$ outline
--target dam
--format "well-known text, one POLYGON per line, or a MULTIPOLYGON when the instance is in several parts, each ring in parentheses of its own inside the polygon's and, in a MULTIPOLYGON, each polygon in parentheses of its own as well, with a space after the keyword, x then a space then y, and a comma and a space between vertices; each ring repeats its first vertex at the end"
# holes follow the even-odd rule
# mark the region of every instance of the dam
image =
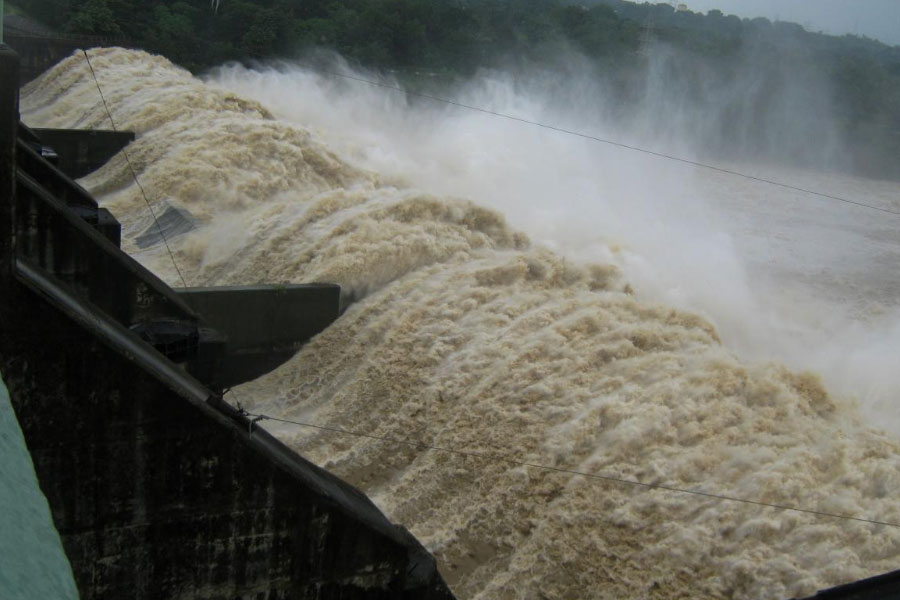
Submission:
POLYGON ((32 148, 37 136, 18 122, 18 57, 4 46, 0 55, 2 91, 0 241, 0 323, 0 370, 82 598, 194 598, 251 597, 286 598, 452 598, 427 551, 404 529, 391 523, 361 492, 295 454, 222 400, 222 390, 271 369, 337 317, 339 287, 330 284, 174 291, 118 249, 119 224, 80 187, 32 148), (255 324, 252 317, 277 319, 277 323, 255 324))
MULTIPOLYGON (((9 348, 24 352, 26 338, 66 341, 30 351, 30 364, 66 364, 65 380, 96 370, 103 385, 87 398, 58 380, 47 383, 34 415, 55 414, 64 441, 76 443, 66 426, 87 409, 95 432, 104 437, 102 398, 111 399, 113 433, 136 422, 139 438, 165 439, 161 450, 113 440, 104 447, 135 458, 127 466, 159 477, 135 481, 135 489, 177 490, 230 484, 236 495, 249 494, 242 475, 250 471, 264 479, 254 488, 282 500, 263 462, 250 463, 237 448, 269 442, 272 460, 286 460, 288 446, 356 483, 425 542, 460 597, 484 597, 535 589, 548 597, 633 596, 798 597, 854 574, 887 571, 895 558, 893 532, 862 523, 849 528, 768 509, 755 516, 723 503, 693 504, 654 491, 636 492, 477 459, 471 453, 504 451, 560 469, 621 469, 620 475, 687 486, 700 484, 711 470, 741 493, 762 488, 770 501, 789 502, 800 489, 834 489, 834 476, 800 440, 820 440, 821 430, 838 432, 842 412, 815 378, 774 367, 746 367, 722 352, 715 330, 697 316, 637 303, 613 268, 580 269, 537 247, 493 213, 463 201, 420 194, 354 169, 302 133, 275 121, 257 104, 204 88, 149 56, 110 50, 98 60, 102 77, 137 66, 148 88, 160 83, 201 99, 210 140, 173 125, 154 123, 137 94, 120 115, 143 131, 133 150, 159 154, 145 175, 182 202, 176 207, 211 231, 233 232, 234 222, 213 212, 189 184, 192 177, 217 190, 214 177, 199 160, 179 172, 179 156, 162 154, 158 141, 174 135, 194 155, 216 164, 231 141, 252 139, 264 148, 252 158, 267 180, 233 181, 256 191, 264 201, 251 205, 224 194, 219 199, 249 231, 267 233, 227 258, 200 226, 178 235, 172 243, 189 282, 230 286, 256 282, 259 278, 337 281, 347 312, 292 354, 267 374, 238 388, 245 405, 258 412, 374 434, 353 442, 323 433, 279 429, 277 442, 238 412, 203 395, 184 374, 209 386, 223 357, 240 354, 210 322, 185 336, 197 354, 176 343, 177 372, 143 353, 164 383, 140 379, 142 389, 176 388, 193 400, 184 407, 150 401, 128 405, 114 389, 133 378, 127 362, 148 349, 135 343, 101 365, 61 360, 59 346, 79 347, 80 354, 100 354, 105 342, 85 347, 75 329, 43 316, 9 348), (229 416, 229 444, 217 447, 200 417, 210 405, 229 416), (433 447, 469 450, 470 456, 400 451, 384 438, 403 439, 409 431, 433 447), (193 462, 181 456, 185 442, 207 449, 193 462), (861 548, 835 559, 827 550, 836 539, 838 547, 861 548), (77 400, 53 413, 55 399, 72 394, 77 400), (729 445, 750 451, 753 460, 728 452, 729 445), (305 182, 302 193, 279 179, 305 182), (824 568, 817 558, 824 552, 834 566, 824 568), (182 460, 192 476, 178 480, 182 460), (270 145, 280 160, 265 162, 270 145), (712 434, 690 426, 705 421, 712 434), (783 461, 766 444, 784 451, 783 461)), ((356 575, 344 570, 334 585, 307 569, 296 577, 324 589, 360 581, 387 597, 438 597, 446 591, 422 547, 383 524, 361 500, 371 525, 393 544, 397 554, 370 578, 373 553, 359 559, 356 575)), ((211 521, 224 525, 236 507, 211 502, 202 554, 214 556, 220 546, 251 558, 249 571, 214 573, 197 584, 211 590, 266 579, 260 562, 272 552, 252 523, 333 522, 316 511, 285 516, 271 503, 224 539, 211 521)), ((136 236, 149 231, 139 214, 145 212, 122 179, 124 165, 115 159, 85 181, 123 221, 124 243, 171 283, 178 283, 160 243, 141 248, 136 236)), ((192 290, 171 293, 141 271, 148 289, 118 322, 175 318, 182 325, 203 311, 202 302, 187 300, 192 290)), ((848 460, 875 482, 891 467, 890 439, 866 432, 860 446, 836 432, 824 451, 839 468, 848 460)), ((53 268, 77 284, 79 271, 35 234, 14 274, 50 297, 65 297, 66 289, 38 271, 53 268)), ((110 515, 137 514, 128 526, 150 539, 168 539, 185 524, 142 530, 149 507, 164 519, 186 509, 153 493, 149 505, 129 504, 123 490, 112 489, 110 515)), ((125 584, 107 564, 166 564, 166 557, 126 552, 128 543, 119 537, 98 550, 103 561, 89 573, 92 582, 125 584)), ((347 551, 290 544, 283 555, 328 572, 347 551)), ((836 598, 893 590, 898 576, 892 573, 819 595, 836 598)), ((888 493, 855 485, 847 502, 877 508, 880 519, 893 520, 888 493)), ((65 305, 112 345, 117 329, 68 298, 65 305)), ((168 596, 198 574, 176 573, 148 583, 148 595, 168 596)), ((1 368, 13 391, 38 382, 9 354, 1 368)), ((64 457, 99 455, 100 450, 60 451, 49 437, 37 451, 71 471, 64 457)), ((43 112, 40 82, 26 91, 31 119, 43 112)), ((86 95, 91 80, 73 78, 66 93, 86 95)), ((304 480, 334 501, 340 493, 311 477, 304 480)), ((7 323, 16 323, 30 296, 20 297, 7 323)), ((369 545, 354 538, 345 544, 367 554, 369 545)), ((63 128, 66 115, 52 115, 47 126, 63 128)), ((246 343, 254 354, 269 355, 263 344, 246 343)), ((84 68, 71 59, 60 70, 84 68)), ((171 122, 195 118, 186 110, 171 122)), ((342 499, 361 498, 345 489, 342 499)), ((95 105, 95 124, 104 119, 95 105)))

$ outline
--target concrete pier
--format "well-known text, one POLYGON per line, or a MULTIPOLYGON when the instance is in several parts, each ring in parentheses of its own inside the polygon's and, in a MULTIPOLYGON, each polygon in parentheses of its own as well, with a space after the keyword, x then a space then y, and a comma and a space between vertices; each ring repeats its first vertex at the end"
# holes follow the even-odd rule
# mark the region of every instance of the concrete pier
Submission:
POLYGON ((84 176, 100 167, 135 139, 135 133, 124 131, 32 128, 32 130, 42 143, 53 149, 58 156, 57 167, 73 180, 84 176))
POLYGON ((178 291, 179 295, 208 325, 225 336, 225 355, 214 379, 210 384, 222 389, 248 381, 270 371, 292 357, 302 345, 338 318, 340 287, 333 284, 276 285, 208 288, 187 288, 178 291))

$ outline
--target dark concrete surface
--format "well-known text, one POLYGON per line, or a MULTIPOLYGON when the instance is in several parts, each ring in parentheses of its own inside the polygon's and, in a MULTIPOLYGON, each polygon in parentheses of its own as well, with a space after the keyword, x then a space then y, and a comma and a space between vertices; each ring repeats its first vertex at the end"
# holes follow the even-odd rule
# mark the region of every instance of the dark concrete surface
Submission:
POLYGON ((276 285, 180 289, 178 293, 206 324, 223 334, 226 339, 225 355, 218 374, 210 384, 216 387, 225 388, 251 380, 270 371, 292 357, 302 345, 337 319, 339 311, 340 286, 333 284, 290 284, 276 285))
POLYGON ((431 559, 410 535, 389 523, 364 495, 291 452, 256 426, 251 436, 249 422, 219 403, 217 398, 177 369, 148 368, 140 354, 119 349, 87 317, 81 325, 29 288, 15 284, 3 298, 0 318, 11 325, 0 332, 0 363, 43 490, 46 495, 83 598, 449 598, 431 559))
POLYGON ((0 43, 0 200, 5 208, 0 209, 0 276, 9 277, 12 271, 12 249, 15 243, 13 222, 15 217, 15 206, 11 200, 14 196, 15 184, 16 144, 18 116, 18 92, 19 73, 18 56, 8 45, 0 43))
POLYGON ((41 142, 31 129, 19 123, 18 127, 17 158, 19 166, 54 196, 75 211, 76 215, 93 227, 117 247, 121 244, 121 226, 108 210, 99 207, 93 197, 40 151, 41 142))
POLYGON ((24 85, 72 53, 81 49, 108 46, 130 47, 129 39, 122 37, 115 37, 60 33, 26 17, 18 15, 7 15, 4 20, 3 40, 17 52, 20 58, 20 83, 24 85))
POLYGON ((899 570, 820 591, 816 594, 801 600, 900 600, 900 570, 899 570))
POLYGON ((72 179, 77 179, 99 168, 136 138, 134 132, 99 130, 33 128, 32 130, 42 143, 53 149, 58 157, 57 167, 72 179))

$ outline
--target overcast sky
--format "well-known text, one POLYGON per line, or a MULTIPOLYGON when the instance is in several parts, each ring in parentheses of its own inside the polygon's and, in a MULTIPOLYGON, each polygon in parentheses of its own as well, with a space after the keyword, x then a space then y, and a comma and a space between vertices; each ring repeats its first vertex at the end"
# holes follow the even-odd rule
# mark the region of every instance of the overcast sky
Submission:
POLYGON ((887 44, 900 45, 900 0, 676 0, 676 3, 685 3, 691 11, 706 13, 710 9, 716 8, 725 13, 751 18, 762 16, 774 20, 789 21, 799 23, 809 30, 835 34, 850 33, 877 39, 887 44))

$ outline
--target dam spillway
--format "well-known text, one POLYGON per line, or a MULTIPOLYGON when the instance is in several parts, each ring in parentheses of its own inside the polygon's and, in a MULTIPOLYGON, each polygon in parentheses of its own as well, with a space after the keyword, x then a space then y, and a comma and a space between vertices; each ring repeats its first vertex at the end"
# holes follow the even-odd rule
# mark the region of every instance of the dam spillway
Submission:
MULTIPOLYGON (((266 362, 295 349, 338 314, 337 286, 283 286, 278 290, 194 290, 210 309, 224 312, 237 294, 240 303, 293 309, 293 320, 274 336, 272 331, 239 336, 235 324, 222 315, 217 332, 183 298, 117 248, 118 223, 86 218, 100 210, 88 193, 30 148, 18 133, 17 55, 0 45, 0 114, 0 231, 0 369, 82 598, 201 598, 246 597, 295 598, 452 598, 435 569, 433 559, 406 530, 393 524, 358 490, 298 456, 222 400, 222 361, 239 353, 266 362), (175 343, 158 343, 137 325, 176 323, 195 335, 176 336, 175 343), (305 300, 319 289, 319 304, 305 300), (301 316, 303 307, 315 308, 306 319, 301 316)), ((263 364, 229 376, 233 383, 272 366, 263 364)))
MULTIPOLYGON (((274 372, 238 389, 249 408, 272 415, 378 436, 356 439, 280 426, 278 438, 366 490, 393 518, 407 524, 437 557, 458 596, 480 598, 516 593, 579 598, 585 589, 616 596, 790 597, 894 567, 898 541, 893 530, 863 523, 849 524, 765 508, 756 511, 712 499, 702 502, 657 490, 605 486, 581 478, 456 455, 400 448, 386 439, 414 439, 430 446, 476 453, 512 453, 524 462, 779 503, 804 502, 829 512, 848 510, 895 522, 896 440, 859 424, 853 408, 831 394, 814 374, 793 371, 781 365, 746 363, 724 348, 713 325, 699 316, 635 298, 617 269, 607 264, 574 265, 511 228, 499 214, 464 200, 419 192, 396 180, 355 167, 308 131, 274 117, 265 106, 195 80, 154 56, 110 50, 98 57, 99 77, 113 87, 115 117, 142 132, 133 149, 149 158, 140 175, 204 224, 175 240, 173 252, 193 284, 242 284, 298 277, 337 281, 350 305, 342 318, 274 372), (154 142, 165 139, 180 141, 165 148, 154 142)), ((121 163, 115 160, 83 181, 122 217, 126 231, 139 231, 145 210, 121 163)), ((59 67, 67 91, 95 125, 105 120, 82 65, 72 59, 59 67)), ((27 117, 59 128, 74 116, 44 100, 60 92, 55 82, 39 82, 27 89, 27 117)), ((140 251, 126 233, 124 245, 173 284, 176 277, 163 250, 140 251)))

